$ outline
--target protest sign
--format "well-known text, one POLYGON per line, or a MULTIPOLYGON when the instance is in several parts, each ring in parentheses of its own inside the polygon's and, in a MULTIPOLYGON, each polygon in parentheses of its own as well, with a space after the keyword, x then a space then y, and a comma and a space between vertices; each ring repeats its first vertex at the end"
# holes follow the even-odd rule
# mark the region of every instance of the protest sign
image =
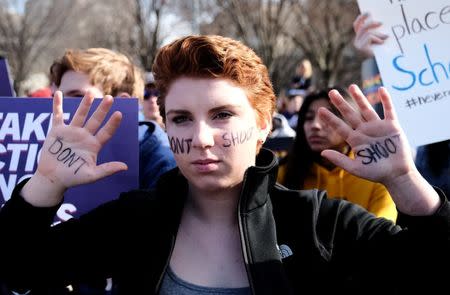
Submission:
POLYGON ((368 99, 371 104, 374 105, 380 102, 377 92, 379 87, 382 86, 381 77, 376 62, 373 58, 365 60, 362 64, 361 68, 362 90, 364 94, 368 99))
POLYGON ((15 96, 14 93, 11 81, 11 77, 10 77, 8 64, 6 59, 0 56, 0 96, 12 97, 15 96))
POLYGON ((383 45, 373 47, 374 52, 384 85, 392 95, 394 104, 401 123, 412 145, 416 146, 444 140, 450 138, 450 83, 450 53, 448 49, 450 42, 448 38, 450 30, 450 0, 442 0, 425 1, 417 0, 358 0, 359 5, 362 13, 370 12, 374 20, 383 23, 379 31, 389 36, 383 45))
MULTIPOLYGON (((14 186, 23 179, 31 176, 36 169, 41 149, 45 138, 51 126, 52 114, 52 100, 39 98, 0 98, 0 206, 9 199, 14 186)), ((115 135, 110 139, 99 153, 97 162, 102 163, 110 161, 122 161, 128 165, 128 169, 91 184, 83 185, 71 188, 66 192, 63 203, 57 214, 57 220, 65 221, 73 216, 78 216, 107 201, 116 198, 120 192, 127 191, 138 187, 138 159, 139 155, 138 138, 138 104, 137 99, 123 98, 116 98, 109 114, 117 110, 121 111, 123 115, 122 121, 115 135)), ((81 98, 64 98, 63 106, 65 123, 69 123, 71 118, 80 102, 81 98)), ((101 100, 96 98, 91 109, 91 113, 95 110, 101 100)))

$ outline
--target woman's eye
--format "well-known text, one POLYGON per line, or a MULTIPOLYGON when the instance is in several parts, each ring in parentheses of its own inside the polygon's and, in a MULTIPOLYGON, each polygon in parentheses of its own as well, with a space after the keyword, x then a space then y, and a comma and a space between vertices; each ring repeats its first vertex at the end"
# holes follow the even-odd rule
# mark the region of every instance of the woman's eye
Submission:
POLYGON ((186 116, 176 116, 172 118, 172 122, 176 124, 180 124, 187 121, 188 119, 188 117, 186 116))
POLYGON ((226 119, 232 116, 232 114, 228 112, 221 112, 217 114, 214 117, 214 119, 226 119))
POLYGON ((305 121, 313 121, 314 120, 314 116, 310 115, 306 115, 305 117, 305 121))

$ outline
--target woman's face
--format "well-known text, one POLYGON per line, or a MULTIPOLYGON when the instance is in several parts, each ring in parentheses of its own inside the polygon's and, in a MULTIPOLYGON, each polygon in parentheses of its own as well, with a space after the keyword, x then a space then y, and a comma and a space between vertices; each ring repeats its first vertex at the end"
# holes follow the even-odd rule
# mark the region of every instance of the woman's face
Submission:
POLYGON ((89 78, 88 74, 83 73, 70 70, 67 70, 62 76, 60 84, 58 90, 63 92, 64 96, 69 97, 83 97, 89 89, 93 93, 94 97, 100 98, 103 97, 103 91, 100 86, 92 85, 89 78))
POLYGON ((301 107, 302 104, 304 99, 302 96, 298 95, 292 98, 288 98, 286 104, 286 111, 292 114, 297 113, 301 107))
POLYGON ((198 189, 211 191, 235 187, 241 183, 245 172, 248 167, 254 165, 255 161, 258 139, 265 139, 269 130, 262 130, 257 124, 257 114, 249 102, 243 89, 234 85, 226 79, 204 79, 183 77, 176 80, 172 83, 165 99, 166 121, 166 127, 171 147, 180 170, 192 185, 198 189))
POLYGON ((310 105, 305 116, 304 131, 307 142, 313 152, 320 152, 326 149, 332 149, 340 151, 346 146, 344 139, 333 129, 320 119, 318 115, 318 110, 320 107, 324 107, 330 110, 332 110, 331 106, 327 98, 314 100, 310 105))
POLYGON ((303 76, 305 73, 305 65, 302 63, 300 63, 297 67, 297 73, 299 76, 303 76))
POLYGON ((157 103, 158 98, 158 94, 157 89, 153 87, 151 88, 146 89, 148 93, 147 95, 142 102, 143 112, 145 118, 149 120, 153 120, 157 122, 161 122, 162 120, 162 116, 161 118, 159 107, 157 103))

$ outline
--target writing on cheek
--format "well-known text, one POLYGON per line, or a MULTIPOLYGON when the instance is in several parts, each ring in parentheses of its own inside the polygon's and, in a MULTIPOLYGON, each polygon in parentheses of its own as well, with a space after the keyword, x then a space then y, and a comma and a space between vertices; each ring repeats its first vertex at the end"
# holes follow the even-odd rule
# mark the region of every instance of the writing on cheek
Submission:
POLYGON ((250 129, 239 131, 233 131, 227 132, 222 135, 222 139, 224 140, 223 147, 227 147, 239 145, 244 143, 248 141, 252 138, 253 132, 254 127, 248 128, 250 129))
POLYGON ((357 156, 362 158, 362 164, 367 165, 374 163, 382 159, 390 158, 390 155, 397 153, 397 144, 394 142, 399 140, 399 135, 395 135, 387 138, 380 142, 371 143, 367 148, 357 151, 356 154, 357 156))
POLYGON ((176 154, 184 154, 184 153, 188 154, 190 151, 191 147, 192 139, 187 139, 183 138, 181 139, 174 137, 169 137, 170 147, 173 153, 176 154))
POLYGON ((48 150, 50 154, 56 156, 56 160, 65 164, 67 164, 67 167, 71 168, 75 169, 74 174, 78 172, 82 166, 86 164, 86 160, 79 156, 69 147, 65 146, 61 139, 62 138, 56 138, 49 148, 48 150))

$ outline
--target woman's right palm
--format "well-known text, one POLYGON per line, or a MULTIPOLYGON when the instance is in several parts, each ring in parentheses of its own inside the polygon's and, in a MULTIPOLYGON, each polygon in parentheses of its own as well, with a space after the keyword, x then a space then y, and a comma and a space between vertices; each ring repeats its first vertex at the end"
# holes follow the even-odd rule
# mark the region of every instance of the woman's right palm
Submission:
POLYGON ((119 125, 121 120, 121 112, 115 112, 105 124, 103 127, 100 127, 112 105, 114 99, 110 96, 105 96, 100 104, 92 115, 86 120, 90 108, 94 99, 91 93, 87 93, 81 102, 70 124, 66 125, 63 121, 62 93, 58 91, 55 94, 53 100, 53 116, 52 127, 44 143, 36 173, 58 186, 65 188, 92 182, 122 170, 126 170, 127 166, 121 162, 110 162, 97 165, 97 157, 98 153, 105 143, 112 137, 119 125))

